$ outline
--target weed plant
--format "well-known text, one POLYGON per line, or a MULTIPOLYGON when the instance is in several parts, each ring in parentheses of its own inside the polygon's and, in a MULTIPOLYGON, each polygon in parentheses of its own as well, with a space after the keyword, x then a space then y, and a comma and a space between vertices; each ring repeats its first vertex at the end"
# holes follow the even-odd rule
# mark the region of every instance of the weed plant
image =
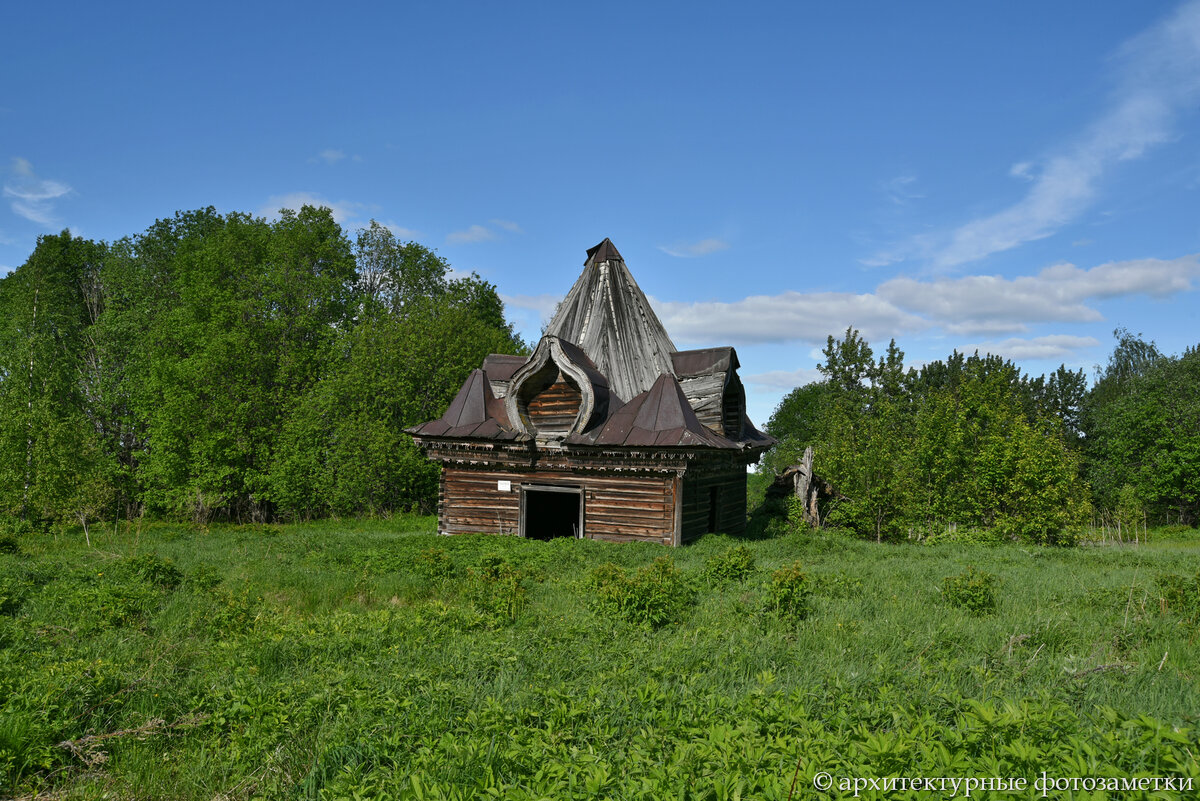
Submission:
POLYGON ((435 537, 430 518, 407 517, 386 521, 332 521, 283 527, 140 525, 67 538, 24 531, 0 563, 0 796, 141 799, 789 798, 812 798, 815 773, 851 776, 1176 776, 1199 780, 1200 647, 1191 608, 1200 543, 1182 535, 1141 544, 1072 549, 948 543, 926 547, 877 545, 822 530, 742 541, 714 534, 669 553, 659 546, 488 536, 435 537), (1003 592, 993 613, 982 617, 942 601, 944 582, 974 565, 999 579, 1003 592), (804 618, 764 614, 777 595, 804 599, 804 618), (746 549, 755 572, 717 584, 712 565, 743 564, 746 549))

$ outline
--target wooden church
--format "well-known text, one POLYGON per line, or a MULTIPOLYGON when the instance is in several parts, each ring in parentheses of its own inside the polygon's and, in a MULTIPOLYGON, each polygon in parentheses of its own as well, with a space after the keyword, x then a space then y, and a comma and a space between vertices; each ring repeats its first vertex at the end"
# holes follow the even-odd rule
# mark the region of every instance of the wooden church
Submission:
POLYGON ((407 430, 430 458, 442 464, 437 523, 441 534, 476 532, 514 534, 530 538, 581 537, 618 541, 650 541, 678 545, 706 532, 741 533, 746 523, 746 469, 774 442, 748 421, 736 354, 732 346, 678 352, 614 245, 607 239, 588 251, 584 271, 565 298, 530 357, 491 355, 472 373, 442 417, 407 430))

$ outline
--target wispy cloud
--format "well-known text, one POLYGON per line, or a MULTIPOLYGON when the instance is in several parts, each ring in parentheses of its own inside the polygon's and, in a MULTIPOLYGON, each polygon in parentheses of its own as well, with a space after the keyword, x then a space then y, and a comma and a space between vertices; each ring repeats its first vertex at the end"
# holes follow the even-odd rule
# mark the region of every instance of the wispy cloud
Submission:
POLYGON ((790 371, 772 371, 744 376, 743 380, 748 384, 768 390, 778 390, 789 391, 793 388, 821 380, 822 376, 819 370, 815 368, 802 368, 790 371))
POLYGON ((28 160, 18 157, 13 159, 10 178, 4 183, 3 195, 12 199, 11 208, 18 215, 39 225, 50 227, 58 225, 58 219, 55 215, 55 201, 73 192, 72 188, 66 184, 58 181, 42 179, 35 172, 32 165, 28 160))
POLYGON ((277 217, 281 209, 299 210, 304 205, 329 208, 334 218, 342 227, 347 229, 361 226, 363 216, 372 210, 365 204, 349 200, 333 201, 315 193, 300 191, 271 196, 259 210, 259 214, 271 218, 277 217))
POLYGON ((1175 137, 1175 119, 1181 110, 1191 109, 1200 95, 1200 0, 1192 0, 1178 7, 1169 17, 1125 43, 1120 52, 1118 80, 1107 108, 1077 135, 1073 143, 1045 159, 1013 165, 1010 174, 1031 184, 1025 196, 1004 210, 966 222, 945 236, 915 238, 870 256, 864 263, 882 265, 917 256, 929 258, 936 268, 952 268, 1047 237, 1079 217, 1095 199, 1101 178, 1117 164, 1143 156, 1150 148, 1175 137))
POLYGON ((346 155, 344 151, 333 149, 327 149, 322 151, 314 158, 309 160, 314 162, 319 160, 331 165, 335 164, 345 159, 346 155))
POLYGON ((512 221, 500 219, 493 219, 489 222, 495 226, 511 233, 522 234, 525 233, 518 223, 512 221))
POLYGON ((519 309, 531 312, 536 316, 539 322, 543 324, 549 321, 562 298, 558 295, 552 294, 526 295, 510 295, 501 293, 500 297, 507 309, 519 309))
POLYGON ((719 238, 708 238, 692 243, 680 243, 669 246, 658 246, 659 250, 671 256, 681 258, 690 258, 702 256, 728 249, 730 245, 719 238))
POLYGON ((446 240, 448 244, 464 244, 475 243, 492 240, 496 238, 496 232, 481 225, 471 225, 468 229, 453 232, 447 235, 446 240))
POLYGON ((1049 322, 1089 322, 1103 320, 1102 313, 1086 301, 1140 295, 1162 298, 1194 288, 1194 281, 1200 277, 1200 253, 1171 260, 1148 259, 1109 263, 1086 269, 1065 263, 1049 267, 1034 276, 1021 276, 1013 279, 985 275, 927 281, 899 277, 881 284, 875 292, 879 297, 901 309, 922 315, 953 334, 993 334, 1026 332, 1031 324, 1049 322))
POLYGON ((392 232, 391 233, 398 239, 405 240, 417 240, 421 235, 419 231, 405 227, 400 226, 390 221, 381 224, 392 232))
POLYGON ((1056 335, 1050 335, 1026 339, 1011 338, 1000 341, 987 341, 956 347, 957 351, 968 355, 975 352, 994 354, 1011 360, 1044 359, 1050 360, 1067 359, 1074 357, 1078 351, 1093 348, 1102 344, 1096 338, 1088 336, 1056 335))
POLYGON ((924 194, 916 191, 917 176, 907 173, 895 177, 883 183, 881 189, 893 205, 901 206, 908 205, 911 201, 924 198, 924 194))
POLYGON ((665 325, 677 342, 698 343, 732 342, 738 344, 797 341, 823 342, 829 333, 839 333, 851 324, 870 339, 886 339, 901 332, 916 332, 930 327, 930 323, 917 315, 905 311, 877 295, 829 292, 805 293, 790 291, 779 295, 750 297, 734 302, 658 302, 651 299, 665 325))
MULTIPOLYGON (((662 302, 650 299, 665 325, 678 342, 701 344, 723 342, 738 344, 801 342, 822 343, 829 334, 838 335, 851 325, 872 341, 932 330, 955 336, 993 336, 1026 333, 1035 325, 1051 323, 1090 323, 1105 319, 1093 302, 1125 297, 1143 296, 1161 299, 1195 290, 1200 282, 1200 253, 1171 260, 1147 259, 1108 263, 1085 269, 1067 263, 1050 266, 1035 275, 1006 278, 998 276, 972 276, 926 280, 899 278, 883 282, 872 293, 804 293, 791 291, 769 296, 755 296, 732 302, 662 302)), ((1045 350, 1047 341, 1033 340, 1045 350)))

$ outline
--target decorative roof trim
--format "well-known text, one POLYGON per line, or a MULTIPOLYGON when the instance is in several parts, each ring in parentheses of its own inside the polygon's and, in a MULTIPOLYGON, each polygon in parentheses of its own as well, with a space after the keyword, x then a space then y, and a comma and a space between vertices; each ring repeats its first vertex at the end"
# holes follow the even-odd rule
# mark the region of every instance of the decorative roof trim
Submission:
POLYGON ((512 374, 504 401, 505 414, 513 428, 528 436, 536 438, 537 433, 529 424, 527 417, 521 413, 520 402, 521 390, 525 382, 552 363, 565 375, 574 381, 581 391, 581 404, 567 435, 582 432, 591 426, 594 418, 601 421, 607 416, 609 401, 609 391, 607 379, 599 373, 583 351, 570 343, 551 335, 545 335, 539 342, 529 360, 512 374))

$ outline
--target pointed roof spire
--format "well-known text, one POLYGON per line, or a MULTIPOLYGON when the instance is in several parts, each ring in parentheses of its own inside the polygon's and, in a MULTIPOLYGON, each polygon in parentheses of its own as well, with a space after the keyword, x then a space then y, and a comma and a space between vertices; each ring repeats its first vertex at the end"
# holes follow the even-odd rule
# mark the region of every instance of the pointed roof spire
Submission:
POLYGON ((673 373, 671 355, 676 349, 645 295, 637 285, 615 245, 607 238, 589 250, 584 271, 563 300, 545 332, 579 346, 608 380, 612 392, 624 401, 650 389, 662 373, 673 373))
POLYGON ((594 263, 606 262, 615 260, 624 261, 619 252, 609 238, 606 237, 601 243, 587 250, 587 257, 584 262, 585 266, 594 263))

